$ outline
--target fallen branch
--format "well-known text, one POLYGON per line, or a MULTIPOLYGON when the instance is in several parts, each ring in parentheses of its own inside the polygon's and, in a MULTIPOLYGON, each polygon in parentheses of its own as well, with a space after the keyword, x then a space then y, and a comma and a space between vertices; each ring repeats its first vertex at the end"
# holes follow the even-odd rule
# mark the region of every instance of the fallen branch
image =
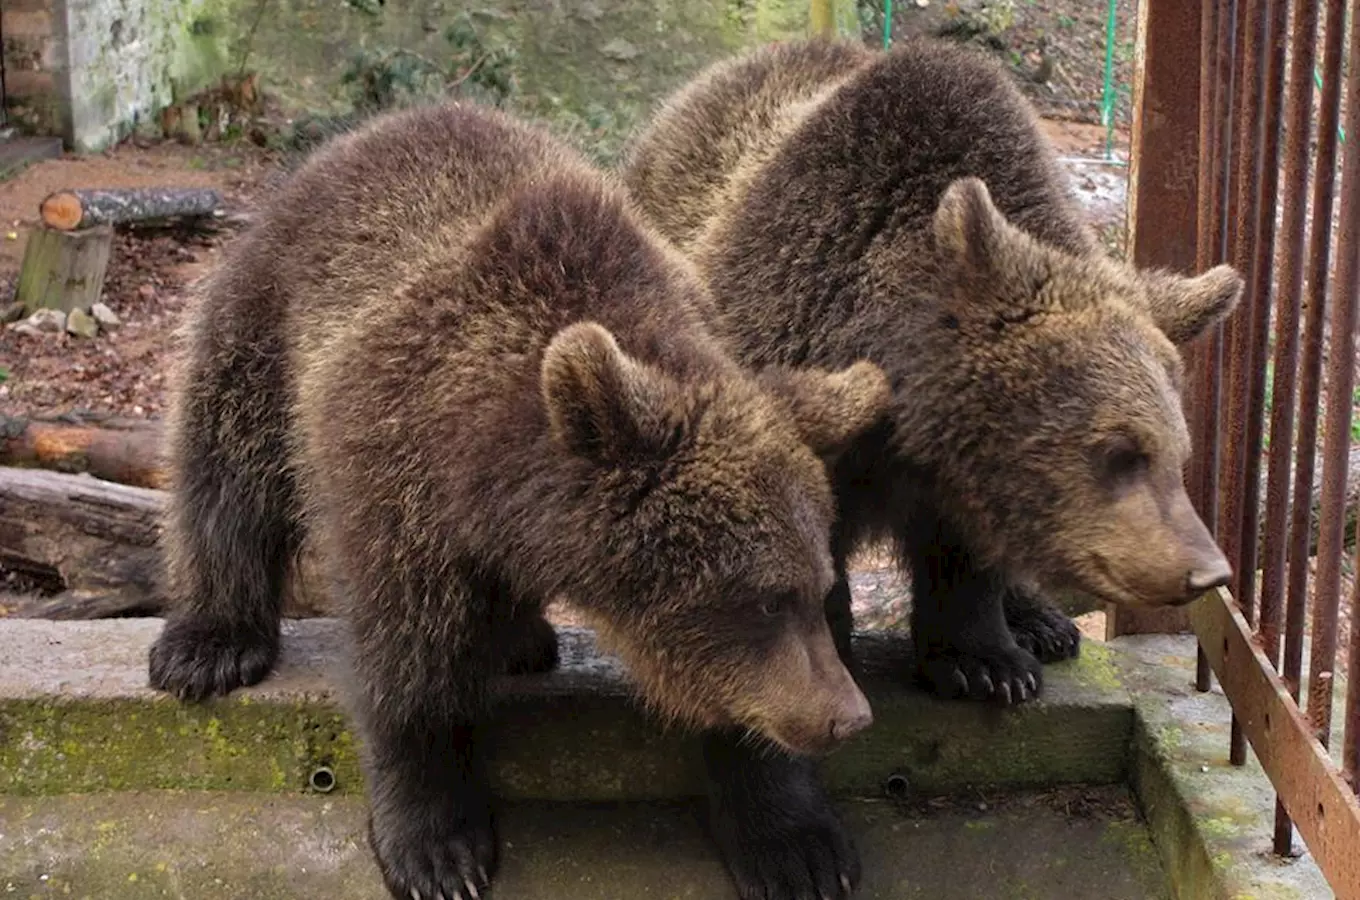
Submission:
MULTIPOLYGON (((11 602, 10 616, 67 619, 162 614, 166 608, 159 541, 165 498, 164 491, 118 484, 87 476, 0 466, 0 567, 61 591, 54 596, 20 598, 11 602)), ((325 582, 313 557, 306 552, 285 591, 285 615, 296 619, 334 613, 321 590, 325 582)))
POLYGON ((165 189, 71 190, 54 193, 45 198, 40 205, 41 220, 50 227, 64 231, 88 228, 99 225, 115 226, 169 219, 206 217, 214 214, 221 205, 221 198, 216 190, 202 188, 163 188, 165 189))
POLYGON ((36 467, 69 473, 86 472, 99 478, 136 487, 160 488, 166 485, 166 475, 160 456, 162 433, 158 424, 148 422, 138 426, 131 420, 115 420, 113 425, 95 425, 69 424, 0 414, 0 465, 36 467))

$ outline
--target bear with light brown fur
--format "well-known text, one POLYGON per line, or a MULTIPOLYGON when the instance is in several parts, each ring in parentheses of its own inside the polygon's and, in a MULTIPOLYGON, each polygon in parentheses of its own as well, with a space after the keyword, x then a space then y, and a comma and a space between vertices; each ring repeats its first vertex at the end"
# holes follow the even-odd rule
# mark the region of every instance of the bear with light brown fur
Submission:
MULTIPOLYGON (((1033 111, 999 64, 957 45, 915 39, 882 53, 856 44, 812 40, 771 46, 710 67, 665 102, 627 152, 624 181, 644 214, 697 265, 718 303, 717 330, 747 365, 834 366, 866 357, 884 367, 895 390, 891 415, 838 461, 835 478, 841 517, 834 542, 839 585, 827 604, 842 653, 848 653, 851 616, 845 565, 850 552, 870 541, 889 540, 913 578, 912 626, 919 678, 941 695, 1023 702, 1041 690, 1042 663, 1077 655, 1079 632, 1041 593, 1072 588, 1119 605, 1183 604, 1231 577, 1228 564, 1182 489, 1182 471, 1191 450, 1180 399, 1184 375, 1179 349, 1228 315, 1239 301, 1242 279, 1226 265, 1194 277, 1137 269, 1104 255, 1076 203, 1033 111)), ((774 884, 746 896, 785 900, 799 895, 774 884)), ((784 789, 767 779, 771 798, 784 789)))
MULTIPOLYGON (((497 868, 497 840, 475 732, 485 713, 490 675, 550 669, 557 661, 556 638, 541 612, 547 598, 566 595, 625 661, 658 714, 705 733, 717 819, 729 839, 758 849, 789 824, 734 790, 756 735, 801 767, 871 722, 868 704, 839 657, 824 615, 824 598, 835 582, 829 540, 836 510, 825 464, 880 420, 891 394, 880 369, 858 361, 829 370, 739 367, 710 332, 711 299, 691 267, 630 209, 624 192, 540 130, 472 106, 450 105, 388 115, 331 142, 307 160, 231 249, 204 288, 187 324, 187 353, 175 377, 170 453, 173 482, 166 534, 169 585, 175 604, 149 658, 152 685, 191 702, 263 680, 277 661, 284 580, 303 540, 316 547, 350 623, 373 850, 389 891, 399 900, 470 900, 485 892, 497 868)), ((819 793, 800 827, 824 840, 827 854, 854 859, 819 793)))

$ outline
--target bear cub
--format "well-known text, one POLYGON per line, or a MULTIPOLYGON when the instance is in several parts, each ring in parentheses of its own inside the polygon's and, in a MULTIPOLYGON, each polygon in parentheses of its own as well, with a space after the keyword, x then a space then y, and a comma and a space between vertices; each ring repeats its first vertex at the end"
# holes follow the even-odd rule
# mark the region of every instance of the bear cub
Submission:
MULTIPOLYGON (((871 723, 868 704, 839 657, 824 615, 824 598, 835 582, 829 538, 836 510, 826 465, 882 418, 892 393, 881 370, 865 361, 826 370, 739 367, 710 332, 711 298, 688 264, 632 212, 624 192, 543 131, 490 110, 454 103, 389 114, 326 144, 299 168, 208 279, 186 325, 187 351, 174 377, 170 453, 173 482, 165 536, 172 611, 149 656, 150 683, 189 702, 263 680, 277 660, 283 581, 304 540, 315 546, 347 612, 356 682, 352 705, 363 747, 372 847, 387 887, 400 900, 472 900, 488 889, 499 853, 476 730, 485 717, 490 675, 548 669, 557 661, 555 635, 541 613, 546 599, 565 594, 625 661, 650 706, 668 720, 705 730, 723 851, 756 854, 794 827, 835 831, 819 793, 800 822, 776 819, 741 798, 741 750, 754 734, 799 767, 871 723)), ((859 878, 852 849, 838 846, 820 877, 825 885, 859 878)))
POLYGON ((943 41, 912 38, 883 53, 854 43, 808 40, 767 47, 712 66, 667 100, 628 151, 624 180, 645 215, 698 266, 719 307, 718 329, 747 365, 834 366, 866 357, 887 371, 895 392, 890 416, 838 460, 834 478, 841 517, 835 535, 838 582, 827 609, 846 651, 851 620, 844 562, 857 545, 884 538, 894 544, 913 584, 912 628, 920 678, 938 694, 1020 703, 1041 690, 1041 664, 1078 654, 1079 631, 1042 593, 1073 589, 1115 605, 1148 606, 1186 603, 1230 578, 1229 564, 1185 495, 1181 474, 1191 449, 1181 405, 1182 347, 1233 312, 1243 281, 1228 265, 1191 277, 1137 268, 1106 256, 1089 227, 1031 106, 996 60, 943 41))

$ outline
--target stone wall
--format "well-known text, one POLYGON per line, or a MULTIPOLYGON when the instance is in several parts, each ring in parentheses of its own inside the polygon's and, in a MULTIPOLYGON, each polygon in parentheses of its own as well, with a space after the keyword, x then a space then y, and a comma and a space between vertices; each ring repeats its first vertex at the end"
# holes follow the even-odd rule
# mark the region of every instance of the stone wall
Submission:
POLYGON ((121 139, 179 95, 196 90, 222 71, 223 57, 201 13, 206 0, 4 0, 3 20, 7 102, 14 122, 29 131, 61 135, 70 148, 80 151, 97 151, 121 139))

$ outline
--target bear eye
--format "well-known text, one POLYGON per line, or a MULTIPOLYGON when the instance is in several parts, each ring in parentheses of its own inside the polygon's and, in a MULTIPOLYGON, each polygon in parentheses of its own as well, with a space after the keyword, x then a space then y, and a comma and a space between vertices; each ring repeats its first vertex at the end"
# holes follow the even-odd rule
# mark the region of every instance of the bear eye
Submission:
POLYGON ((794 603, 794 592, 784 592, 779 595, 768 597, 763 601, 760 608, 763 615, 770 618, 777 617, 794 603))
POLYGON ((1140 477, 1150 466, 1150 458, 1133 437, 1125 435, 1120 435, 1105 443, 1102 449, 1102 467, 1107 478, 1114 482, 1124 482, 1140 477))

